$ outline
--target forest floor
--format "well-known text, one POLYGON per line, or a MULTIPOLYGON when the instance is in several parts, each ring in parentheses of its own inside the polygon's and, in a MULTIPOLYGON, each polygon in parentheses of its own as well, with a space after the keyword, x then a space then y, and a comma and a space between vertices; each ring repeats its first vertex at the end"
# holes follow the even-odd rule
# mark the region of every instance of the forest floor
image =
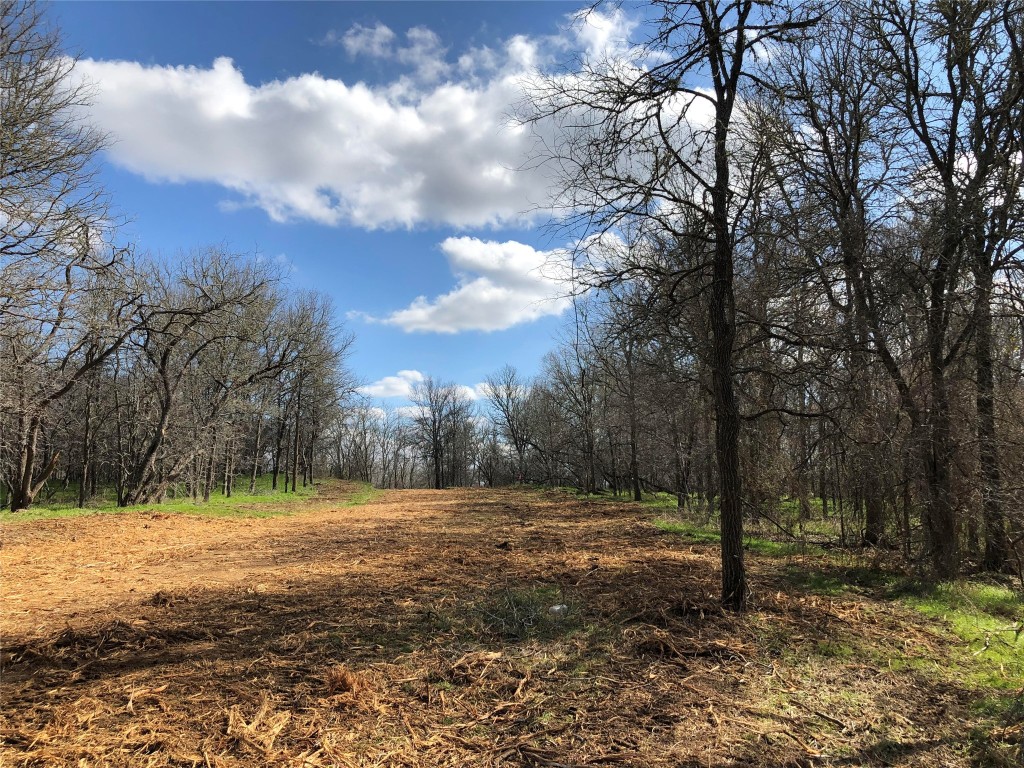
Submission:
POLYGON ((0 766, 553 766, 1011 766, 1023 757, 1024 638, 1012 631, 1024 618, 1014 593, 977 591, 970 609, 944 615, 935 594, 913 593, 849 555, 749 552, 753 602, 747 614, 724 614, 716 605, 719 558, 715 543, 657 527, 650 507, 530 490, 391 491, 369 498, 354 487, 330 483, 315 497, 220 517, 149 512, 5 523, 2 529, 0 766))

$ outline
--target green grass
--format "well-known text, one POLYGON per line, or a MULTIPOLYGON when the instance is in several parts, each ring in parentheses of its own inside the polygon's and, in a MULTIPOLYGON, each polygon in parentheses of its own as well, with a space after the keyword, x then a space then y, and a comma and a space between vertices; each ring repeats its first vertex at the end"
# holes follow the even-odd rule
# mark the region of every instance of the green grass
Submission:
MULTIPOLYGON (((952 650, 942 658, 896 654, 890 649, 873 661, 896 669, 915 670, 971 690, 976 694, 974 710, 994 722, 1004 720, 1024 704, 1020 691, 1024 688, 1024 593, 997 583, 970 581, 934 584, 882 567, 856 562, 813 546, 748 537, 743 540, 746 550, 768 557, 783 557, 795 554, 815 554, 816 569, 806 561, 785 565, 781 573, 786 582, 799 591, 834 597, 845 595, 866 596, 882 602, 899 605, 937 621, 937 630, 949 640, 952 650)), ((691 521, 659 519, 653 523, 659 529, 699 544, 719 544, 721 535, 714 528, 691 521)), ((837 642, 818 642, 813 650, 816 655, 841 661, 856 657, 872 658, 879 650, 860 646, 855 641, 837 642)), ((649 506, 658 507, 657 498, 649 506)))
POLYGON ((976 687, 1003 690, 1016 690, 1024 687, 1024 596, 1007 587, 990 583, 959 582, 936 585, 923 595, 904 597, 903 602, 927 616, 940 620, 961 642, 954 657, 961 679, 976 687))
POLYGON ((488 596, 472 606, 470 612, 486 633, 500 637, 505 640, 520 641, 530 639, 549 640, 576 632, 580 627, 579 607, 556 586, 536 584, 513 587, 509 586, 488 596), (566 605, 566 612, 562 615, 552 615, 551 606, 566 605))
MULTIPOLYGON (((816 554, 821 552, 820 548, 799 542, 779 542, 768 539, 746 536, 743 541, 745 549, 767 557, 784 557, 801 554, 816 554)), ((721 540, 720 533, 713 528, 686 521, 658 519, 653 522, 659 530, 679 535, 695 543, 710 544, 719 544, 721 540)))
POLYGON ((382 489, 378 489, 369 483, 362 483, 360 489, 350 496, 350 498, 339 506, 348 507, 353 507, 365 504, 380 497, 383 493, 382 489))
MULTIPOLYGON (((163 503, 120 507, 111 498, 95 499, 90 505, 82 509, 59 502, 42 502, 25 511, 14 513, 8 510, 0 510, 0 523, 17 523, 48 519, 67 519, 96 514, 116 514, 146 511, 157 511, 172 514, 188 514, 215 517, 233 517, 264 518, 290 514, 295 511, 295 503, 316 497, 316 485, 301 486, 293 493, 285 493, 280 488, 275 491, 271 489, 271 476, 258 477, 254 493, 248 494, 248 479, 238 483, 246 492, 234 492, 230 498, 219 491, 212 492, 209 502, 194 502, 191 497, 181 498, 166 497, 163 503)), ((361 484, 360 488, 339 506, 355 506, 366 503, 382 493, 368 484, 361 484)))

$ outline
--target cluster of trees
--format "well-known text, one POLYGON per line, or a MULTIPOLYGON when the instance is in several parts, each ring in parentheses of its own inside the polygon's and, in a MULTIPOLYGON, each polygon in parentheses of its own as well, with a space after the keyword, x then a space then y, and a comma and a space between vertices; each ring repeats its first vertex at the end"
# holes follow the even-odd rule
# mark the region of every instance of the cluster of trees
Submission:
MULTIPOLYGON (((696 493, 713 502, 723 525, 723 602, 741 608, 747 595, 742 546, 743 520, 771 513, 782 496, 852 514, 864 544, 899 544, 943 579, 958 575, 965 563, 992 570, 1019 568, 1024 530, 1024 295, 1021 290, 1024 213, 1024 4, 1019 0, 808 2, 779 3, 750 0, 654 1, 647 41, 624 58, 585 61, 582 72, 541 78, 531 93, 525 117, 538 127, 544 158, 561 178, 559 203, 580 241, 573 268, 585 293, 574 340, 549 358, 539 380, 526 383, 507 370, 489 382, 490 422, 477 430, 476 479, 570 482, 588 491, 671 489, 687 504, 696 493)), ((435 454, 422 454, 437 467, 436 483, 457 480, 435 454)), ((418 418, 412 431, 424 445, 440 445, 418 418)))
POLYGON ((169 494, 203 495, 268 470, 290 487, 311 481, 315 467, 385 486, 533 483, 572 484, 588 492, 668 492, 721 517, 724 604, 742 608, 747 596, 742 544, 744 520, 773 517, 783 497, 844 522, 844 537, 869 545, 898 545, 943 579, 958 575, 966 563, 991 570, 1021 569, 1024 511, 1024 0, 854 0, 840 4, 803 0, 654 0, 643 45, 534 82, 523 116, 537 128, 541 157, 557 178, 563 221, 580 243, 572 255, 579 297, 572 337, 546 358, 542 374, 530 381, 508 366, 487 380, 481 401, 463 387, 428 378, 417 387, 410 407, 393 412, 346 399, 353 387, 342 364, 350 340, 332 327, 330 306, 320 296, 292 296, 266 263, 210 249, 166 265, 117 245, 109 203, 93 179, 93 160, 104 139, 79 120, 88 95, 68 79, 72 65, 31 4, 0 0, 0 229, 0 503, 25 508, 55 479, 79 485, 81 504, 99 487, 113 487, 119 504, 148 503, 169 494))
POLYGON ((715 463, 723 537, 723 600, 739 608, 745 599, 741 531, 746 510, 782 492, 837 486, 864 511, 864 541, 875 544, 892 535, 892 521, 902 520, 905 543, 919 523, 926 555, 937 577, 958 575, 965 546, 989 569, 1006 568, 1021 532, 1021 257, 1024 205, 1024 5, 1018 0, 811 2, 776 3, 751 0, 663 1, 634 62, 589 61, 582 75, 546 78, 536 89, 533 119, 556 120, 560 131, 547 150, 562 175, 562 204, 592 235, 580 248, 578 268, 586 285, 602 291, 614 338, 627 338, 619 362, 629 400, 631 356, 637 352, 661 372, 695 384, 694 399, 713 415, 715 463), (788 484, 762 482, 765 468, 788 465, 788 484))
POLYGON ((250 487, 259 471, 289 472, 291 485, 311 479, 311 457, 338 405, 339 395, 351 390, 342 364, 350 339, 336 330, 328 301, 317 295, 293 296, 270 263, 210 248, 173 261, 136 257, 131 248, 117 244, 112 207, 95 179, 95 158, 105 139, 81 119, 89 94, 70 79, 74 61, 62 55, 57 34, 47 26, 36 5, 2 0, 0 10, 0 359, 0 507, 28 508, 40 493, 77 483, 79 505, 101 490, 113 488, 119 505, 154 502, 168 493, 208 497, 214 485, 230 494, 234 475, 248 472, 250 487))

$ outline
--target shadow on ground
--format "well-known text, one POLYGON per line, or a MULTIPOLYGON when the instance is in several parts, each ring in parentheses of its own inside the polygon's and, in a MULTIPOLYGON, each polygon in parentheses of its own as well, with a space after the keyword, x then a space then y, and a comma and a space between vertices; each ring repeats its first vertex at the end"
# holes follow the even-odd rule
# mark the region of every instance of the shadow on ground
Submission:
POLYGON ((757 601, 746 617, 723 613, 715 604, 717 551, 658 533, 636 507, 589 503, 538 493, 452 491, 435 495, 389 496, 378 503, 407 505, 407 515, 354 529, 297 529, 253 556, 287 568, 284 578, 223 588, 181 588, 176 582, 44 637, 7 637, 4 649, 4 709, 0 721, 0 758, 12 765, 281 765, 566 766, 961 765, 1003 754, 973 731, 975 691, 938 680, 926 667, 949 650, 931 626, 870 597, 822 594, 821 584, 799 582, 785 563, 754 560, 757 601), (892 658, 922 660, 892 667, 892 658))

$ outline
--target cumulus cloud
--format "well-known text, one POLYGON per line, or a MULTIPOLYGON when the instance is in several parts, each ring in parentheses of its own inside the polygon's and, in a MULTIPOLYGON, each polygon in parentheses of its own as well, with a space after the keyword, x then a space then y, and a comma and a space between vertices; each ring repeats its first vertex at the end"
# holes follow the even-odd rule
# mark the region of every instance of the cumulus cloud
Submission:
POLYGON ((380 321, 410 331, 454 333, 470 330, 495 331, 548 316, 561 314, 571 303, 558 253, 541 251, 515 241, 500 242, 486 241, 471 237, 451 237, 440 246, 459 282, 451 291, 433 298, 419 296, 407 307, 392 313, 380 321))
MULTIPOLYGON (((428 222, 464 228, 523 223, 546 197, 547 184, 541 170, 514 171, 523 165, 532 140, 527 132, 509 124, 508 110, 521 96, 523 45, 511 43, 502 53, 500 69, 485 78, 428 85, 446 70, 435 33, 419 28, 408 31, 407 44, 397 54, 416 74, 379 87, 327 78, 315 73, 259 84, 250 83, 230 58, 219 58, 210 66, 151 66, 129 61, 81 61, 75 71, 97 88, 90 119, 115 139, 108 153, 114 163, 156 182, 214 182, 238 194, 229 204, 259 206, 277 221, 305 219, 328 225, 347 223, 364 228, 409 227, 428 222)), ((385 44, 387 35, 377 28, 365 29, 350 45, 369 52, 385 44)))
POLYGON ((621 55, 629 49, 630 38, 637 25, 637 20, 626 14, 621 8, 617 8, 608 13, 590 8, 575 15, 573 25, 578 44, 587 51, 589 56, 596 59, 603 59, 621 55))
POLYGON ((222 57, 204 66, 158 66, 129 61, 80 60, 75 71, 96 90, 89 119, 114 139, 108 154, 113 163, 156 182, 202 182, 216 184, 233 193, 224 208, 260 207, 275 221, 307 220, 327 225, 347 224, 367 229, 440 225, 461 229, 522 225, 548 215, 553 167, 529 161, 539 141, 549 144, 556 127, 536 124, 539 136, 508 118, 537 69, 547 69, 573 49, 584 49, 591 58, 632 57, 628 42, 637 22, 620 8, 606 12, 593 10, 573 18, 569 29, 552 36, 513 35, 499 44, 449 52, 436 32, 421 26, 398 32, 381 23, 328 32, 321 44, 342 46, 350 57, 368 57, 388 63, 398 73, 389 81, 374 85, 309 73, 281 80, 253 83, 231 59, 222 57))
POLYGON ((418 370, 400 370, 393 376, 387 376, 375 382, 359 388, 360 393, 371 397, 384 398, 411 398, 415 385, 424 381, 426 377, 418 370))
MULTIPOLYGON (((362 387, 358 391, 363 395, 382 399, 395 398, 412 399, 416 385, 426 381, 426 376, 418 370, 399 370, 395 376, 387 376, 377 381, 362 387)), ((486 397, 486 383, 479 383, 475 386, 461 385, 456 385, 464 397, 474 401, 486 397)), ((398 412, 415 410, 414 406, 395 409, 398 412)))
POLYGON ((425 82, 437 81, 448 72, 450 67, 445 58, 447 51, 438 35, 428 28, 421 26, 411 28, 405 33, 406 45, 395 45, 398 36, 392 29, 378 21, 372 28, 357 23, 340 36, 335 32, 329 32, 324 42, 330 44, 340 43, 351 57, 364 56, 371 58, 393 60, 411 67, 416 78, 425 82))
POLYGON ((417 77, 426 82, 433 82, 446 75, 450 68, 445 58, 447 51, 442 45, 440 37, 430 29, 423 27, 414 27, 406 33, 408 45, 397 50, 397 57, 400 62, 412 66, 417 77))
MULTIPOLYGON (((340 37, 340 42, 350 56, 366 55, 379 58, 389 55, 392 44, 396 36, 392 30, 382 23, 378 22, 374 27, 367 27, 360 24, 355 24, 340 37)), ((339 40, 336 35, 330 34, 329 38, 333 41, 339 40)))

